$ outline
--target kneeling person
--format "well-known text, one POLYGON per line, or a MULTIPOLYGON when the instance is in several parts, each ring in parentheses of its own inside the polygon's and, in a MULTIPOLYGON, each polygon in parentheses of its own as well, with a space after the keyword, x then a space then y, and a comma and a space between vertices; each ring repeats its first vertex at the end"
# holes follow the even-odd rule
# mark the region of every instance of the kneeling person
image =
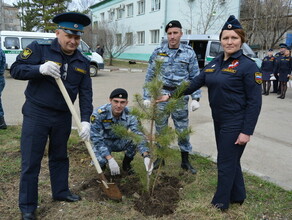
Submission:
POLYGON ((142 136, 143 135, 138 128, 138 121, 135 116, 131 115, 128 108, 126 107, 128 103, 128 96, 127 91, 121 88, 113 90, 109 98, 110 103, 102 106, 94 110, 91 119, 91 139, 94 152, 103 170, 108 162, 112 176, 120 174, 120 167, 110 152, 118 152, 125 151, 122 168, 130 175, 134 173, 130 164, 136 153, 137 147, 144 159, 144 164, 149 175, 151 174, 153 167, 152 163, 150 167, 149 151, 146 145, 146 141, 144 138, 137 146, 130 140, 118 137, 112 130, 111 126, 114 124, 120 124, 133 132, 142 136))

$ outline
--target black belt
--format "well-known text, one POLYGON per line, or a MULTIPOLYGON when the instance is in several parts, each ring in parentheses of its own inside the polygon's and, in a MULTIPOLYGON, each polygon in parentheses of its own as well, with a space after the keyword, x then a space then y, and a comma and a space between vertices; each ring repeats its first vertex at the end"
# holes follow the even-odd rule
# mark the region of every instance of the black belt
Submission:
POLYGON ((167 86, 164 85, 162 88, 162 89, 170 91, 175 91, 173 90, 177 89, 177 87, 173 87, 167 86))

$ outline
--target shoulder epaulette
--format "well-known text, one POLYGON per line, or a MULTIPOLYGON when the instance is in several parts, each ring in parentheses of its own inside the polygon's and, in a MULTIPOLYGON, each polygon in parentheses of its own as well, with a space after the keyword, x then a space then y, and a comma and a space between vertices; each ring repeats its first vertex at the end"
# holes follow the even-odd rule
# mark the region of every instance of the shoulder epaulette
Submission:
POLYGON ((96 111, 100 114, 106 112, 106 109, 104 108, 100 108, 96 111))
POLYGON ((254 62, 256 61, 254 60, 250 57, 244 54, 243 53, 244 56, 254 62))

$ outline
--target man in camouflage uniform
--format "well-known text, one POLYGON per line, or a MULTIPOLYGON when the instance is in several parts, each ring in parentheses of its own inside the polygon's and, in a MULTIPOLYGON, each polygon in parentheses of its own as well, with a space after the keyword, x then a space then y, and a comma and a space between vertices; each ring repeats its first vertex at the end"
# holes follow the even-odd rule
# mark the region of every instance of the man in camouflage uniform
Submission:
POLYGON ((120 174, 120 169, 118 164, 110 152, 118 152, 125 151, 122 167, 129 175, 134 173, 130 164, 136 153, 137 147, 144 159, 144 164, 149 175, 151 174, 153 167, 152 162, 150 165, 150 157, 148 148, 146 146, 146 140, 143 138, 141 142, 136 146, 131 140, 119 138, 112 130, 111 126, 114 124, 120 124, 124 126, 129 130, 139 135, 144 136, 138 129, 138 119, 129 113, 129 109, 126 107, 128 103, 128 95, 126 90, 119 88, 112 91, 110 95, 110 103, 102 106, 94 110, 91 119, 91 139, 94 152, 102 168, 105 169, 106 163, 109 163, 109 167, 112 175, 116 175, 120 174))
MULTIPOLYGON (((150 58, 147 72, 145 82, 146 83, 152 80, 156 66, 156 60, 162 61, 161 75, 163 84, 162 94, 168 94, 175 89, 185 81, 190 81, 199 74, 199 68, 195 52, 189 45, 180 42, 182 34, 182 27, 179 21, 173 20, 168 23, 165 28, 167 35, 168 42, 164 43, 159 47, 155 49, 150 58)), ((171 116, 174 122, 175 128, 180 132, 188 128, 188 106, 189 96, 184 96, 184 106, 171 113, 171 116)), ((181 151, 182 161, 181 167, 186 170, 194 174, 197 172, 191 165, 188 160, 188 154, 192 151, 192 147, 189 141, 189 135, 184 140, 177 140, 181 151)), ((199 108, 199 100, 202 92, 199 90, 192 94, 191 110, 194 111, 199 108)), ((156 129, 158 133, 161 129, 167 125, 169 116, 166 114, 164 118, 156 122, 156 129)), ((144 105, 149 107, 151 98, 147 90, 144 87, 144 105)), ((158 104, 158 109, 163 110, 168 102, 162 102, 158 104)))

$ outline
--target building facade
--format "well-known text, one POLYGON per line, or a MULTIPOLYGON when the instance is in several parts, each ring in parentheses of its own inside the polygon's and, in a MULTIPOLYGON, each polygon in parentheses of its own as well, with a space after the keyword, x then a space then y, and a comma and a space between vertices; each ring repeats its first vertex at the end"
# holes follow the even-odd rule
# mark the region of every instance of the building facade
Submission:
POLYGON ((117 27, 116 35, 118 42, 120 38, 132 38, 131 46, 127 48, 125 52, 120 55, 119 58, 126 59, 142 60, 147 61, 155 48, 161 43, 162 39, 166 37, 164 29, 166 24, 172 20, 179 20, 183 27, 184 34, 218 34, 227 18, 232 14, 239 18, 240 0, 105 0, 90 7, 92 15, 92 25, 97 28, 97 35, 99 26, 106 23, 109 25, 115 23, 117 27))
POLYGON ((18 8, 12 6, 5 3, 4 4, 2 0, 0 0, 0 14, 1 12, 0 21, 0 30, 17 31, 21 31, 20 20, 17 16, 18 14, 18 8))

